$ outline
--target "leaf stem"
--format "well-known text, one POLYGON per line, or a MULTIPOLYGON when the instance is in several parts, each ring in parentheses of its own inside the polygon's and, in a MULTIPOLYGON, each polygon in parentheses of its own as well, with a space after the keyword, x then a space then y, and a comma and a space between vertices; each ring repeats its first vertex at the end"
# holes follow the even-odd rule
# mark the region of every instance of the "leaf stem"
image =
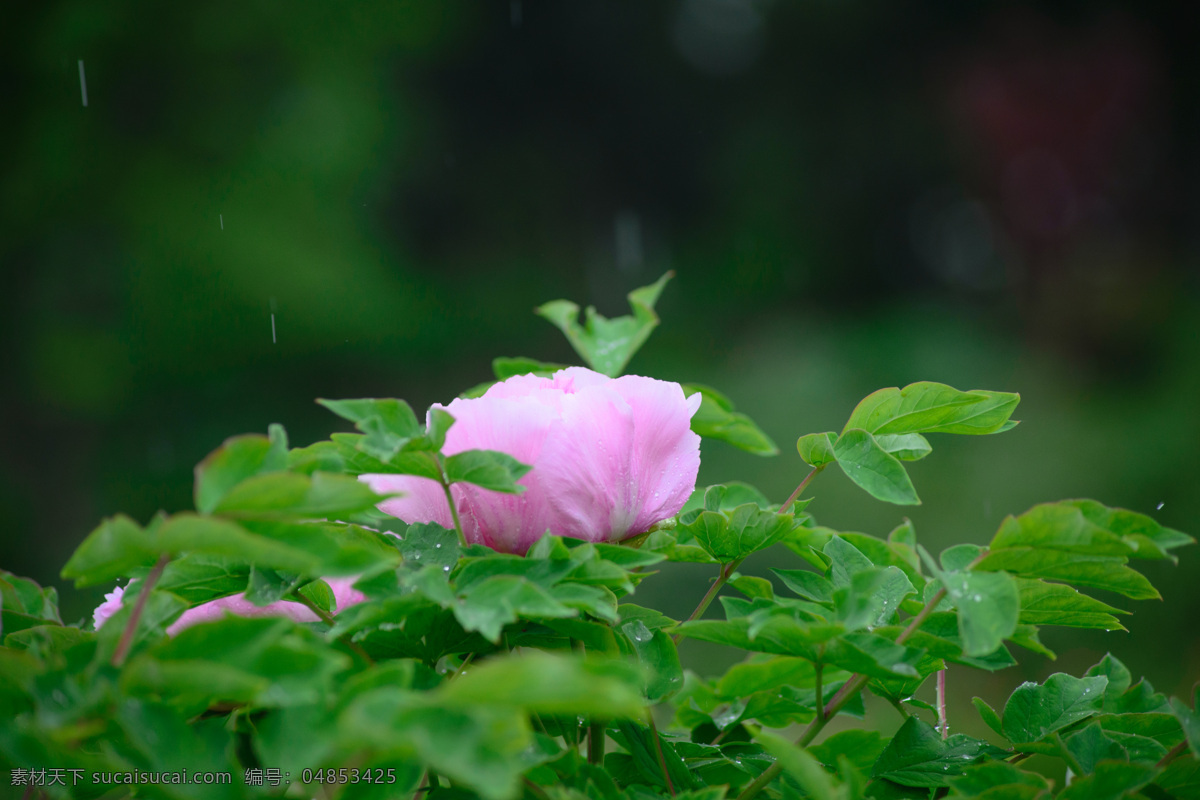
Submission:
MULTIPOLYGON (((852 696, 862 690, 870 680, 866 675, 855 674, 846 682, 825 707, 823 715, 819 714, 808 727, 797 741, 797 745, 802 748, 807 747, 816 737, 827 723, 845 704, 852 696)), ((776 761, 762 773, 737 796, 736 800, 750 800, 756 795, 781 773, 783 767, 776 761)), ((938 591, 912 620, 906 628, 896 639, 896 644, 902 644, 925 620, 946 594, 946 590, 943 588, 938 591)))
POLYGON ((670 777, 660 739, 652 714, 648 708, 646 711, 646 720, 652 735, 655 747, 658 763, 669 793, 671 797, 675 797, 676 793, 670 777))
POLYGON ((785 513, 798 498, 803 491, 810 482, 818 473, 824 469, 824 465, 813 468, 781 506, 779 513, 785 513))
POLYGON ((169 560, 169 556, 164 553, 159 558, 143 584, 136 602, 111 659, 111 664, 116 667, 121 667, 132 645, 133 639, 149 595, 157 581, 161 576, 169 560))
MULTIPOLYGON (((707 609, 722 587, 726 584, 733 573, 744 559, 735 559, 735 560, 721 565, 720 573, 686 621, 689 622, 698 619, 707 609)), ((673 637, 673 641, 677 646, 683 637, 683 633, 678 633, 673 637)))
POLYGON ((595 765, 602 765, 605 753, 606 723, 593 719, 589 724, 587 754, 588 763, 595 765))
POLYGON ((1161 760, 1157 762, 1156 767, 1161 768, 1167 765, 1177 757, 1186 751, 1188 744, 1186 740, 1181 742, 1168 751, 1161 760))
POLYGON ((540 800, 551 800, 549 794, 540 786, 527 777, 522 776, 522 780, 525 787, 532 795, 540 800))
MULTIPOLYGON (((814 665, 815 669, 814 684, 816 712, 816 719, 823 721, 825 716, 824 712, 823 677, 823 664, 819 659, 814 665)), ((821 651, 824 649, 822 644, 821 651)))
POLYGON ((938 727, 941 733, 942 740, 945 741, 948 737, 948 723, 946 709, 945 683, 946 669, 938 670, 936 685, 936 695, 938 722, 938 727))
POLYGON ((460 546, 465 549, 468 545, 461 522, 446 474, 442 460, 439 455, 437 462, 438 470, 441 477, 441 482, 459 540, 460 546))

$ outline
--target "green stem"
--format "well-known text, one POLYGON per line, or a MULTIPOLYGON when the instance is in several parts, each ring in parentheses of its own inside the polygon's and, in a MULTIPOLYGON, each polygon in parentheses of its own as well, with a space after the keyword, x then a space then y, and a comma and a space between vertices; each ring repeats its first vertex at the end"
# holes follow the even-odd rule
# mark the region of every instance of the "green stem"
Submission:
MULTIPOLYGON (((814 664, 815 670, 814 682, 816 713, 816 720, 824 720, 824 706, 823 683, 822 679, 823 675, 823 663, 819 660, 814 664)), ((823 645, 821 649, 823 652, 823 645)))
POLYGON ((652 734, 659 766, 667 788, 670 795, 674 797, 676 793, 668 771, 659 735, 651 712, 648 708, 646 711, 646 720, 652 734))
POLYGON ((896 698, 890 696, 886 698, 889 702, 901 715, 906 722, 910 715, 909 714, 904 707, 902 702, 896 698))
POLYGON ((527 777, 522 777, 523 784, 527 790, 539 800, 551 800, 550 796, 542 787, 531 780, 527 777))
MULTIPOLYGON (((718 576, 686 621, 692 621, 700 618, 740 564, 743 559, 737 559, 722 565, 718 576)), ((678 645, 684 634, 680 633, 673 637, 674 644, 678 645)))
MULTIPOLYGON (((807 747, 816 737, 834 715, 856 694, 864 688, 869 681, 869 677, 856 673, 846 682, 825 707, 824 714, 817 716, 797 741, 797 745, 802 748, 807 747)), ((902 633, 896 638, 896 644, 901 644, 915 632, 947 593, 942 587, 912 620, 902 633)), ((750 800, 779 775, 783 767, 777 762, 769 767, 741 792, 735 800, 750 800)))
POLYGON ((945 677, 946 671, 944 667, 943 669, 938 671, 936 685, 936 695, 938 722, 942 740, 945 741, 948 737, 948 724, 946 710, 945 687, 945 677))
MULTIPOLYGON (((442 486, 449 506, 455 529, 458 535, 461 547, 466 548, 468 544, 466 540, 464 532, 458 512, 451 491, 450 486, 445 480, 444 469, 442 472, 442 486)), ((441 469, 440 463, 438 468, 441 469)))
POLYGON ((602 765, 604 759, 605 749, 606 723, 593 719, 589 725, 587 755, 588 763, 595 765, 602 765))
POLYGON ((809 483, 825 466, 814 467, 810 472, 797 487, 780 508, 780 513, 785 513, 798 498, 809 483))
POLYGON ((169 555, 163 554, 159 558, 143 584, 133 610, 129 618, 111 658, 111 664, 116 667, 121 667, 132 645, 133 639, 149 595, 155 584, 161 576, 169 560, 169 555))
POLYGON ((1188 744, 1186 740, 1178 744, 1165 754, 1163 758, 1155 765, 1159 768, 1164 767, 1187 750, 1188 744))

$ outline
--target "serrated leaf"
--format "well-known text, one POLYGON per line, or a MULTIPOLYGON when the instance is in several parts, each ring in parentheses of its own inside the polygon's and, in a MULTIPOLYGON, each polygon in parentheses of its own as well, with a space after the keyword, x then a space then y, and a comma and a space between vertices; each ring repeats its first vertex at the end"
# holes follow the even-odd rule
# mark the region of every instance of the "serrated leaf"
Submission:
POLYGON ((699 512, 689 523, 681 524, 680 528, 695 538, 696 542, 717 560, 726 563, 744 558, 777 542, 791 528, 793 516, 763 511, 755 504, 747 503, 735 508, 732 512, 710 511, 699 512))
POLYGON ((496 575, 474 584, 461 593, 459 603, 454 606, 454 615, 466 632, 477 631, 491 642, 498 643, 504 626, 516 621, 519 616, 555 618, 578 616, 578 611, 559 602, 544 589, 532 582, 521 577, 510 575, 496 575))
POLYGON ((843 432, 833 445, 833 452, 840 466, 848 477, 871 495, 883 501, 901 505, 919 505, 920 501, 909 477, 898 459, 884 450, 869 432, 856 428, 852 428, 843 432))
POLYGON ((1005 737, 1017 744, 1039 742, 1052 733, 1100 712, 1108 679, 1102 676, 1076 678, 1064 673, 1054 673, 1041 685, 1027 681, 1015 690, 1006 703, 1003 715, 1003 729, 1005 737))
POLYGON ((519 495, 525 488, 516 482, 532 469, 531 465, 522 463, 506 453, 489 450, 467 450, 448 457, 445 461, 446 480, 450 483, 468 483, 488 490, 519 495))
POLYGON ((585 312, 585 322, 582 326, 578 321, 579 305, 566 300, 556 300, 544 304, 535 310, 538 315, 548 320, 563 332, 572 346, 592 369, 614 378, 620 375, 629 361, 659 323, 654 307, 661 292, 674 273, 669 271, 653 284, 633 290, 628 296, 633 314, 611 319, 605 318, 589 305, 585 312))

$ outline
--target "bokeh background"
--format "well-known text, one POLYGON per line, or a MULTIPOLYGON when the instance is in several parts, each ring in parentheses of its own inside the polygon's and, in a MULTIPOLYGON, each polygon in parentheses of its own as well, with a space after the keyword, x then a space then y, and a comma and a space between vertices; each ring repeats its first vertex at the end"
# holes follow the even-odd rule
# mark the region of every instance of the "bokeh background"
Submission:
MULTIPOLYGON (((572 361, 566 341, 530 309, 559 296, 624 314, 626 292, 675 269, 659 307, 664 323, 630 366, 633 372, 718 386, 780 443, 782 454, 768 460, 706 442, 701 483, 745 479, 781 501, 806 472, 791 444, 799 434, 837 428, 868 391, 921 379, 1022 393, 1021 427, 1000 437, 935 437, 933 455, 910 470, 925 505, 904 510, 872 501, 835 470, 813 483, 814 512, 824 525, 882 535, 907 515, 931 550, 959 541, 986 542, 1003 517, 1042 501, 1085 496, 1148 513, 1185 532, 1200 533, 1200 62, 1185 4, 1158 0, 1033 3, 691 0, 664 2, 206 2, 43 2, 7 8, 0 59, 5 95, 0 116, 3 373, 0 566, 60 586, 67 618, 88 615, 102 591, 77 592, 56 576, 70 551, 103 516, 123 511, 139 519, 191 506, 191 467, 227 436, 281 422, 300 445, 342 428, 313 398, 397 395, 421 409, 488 378, 490 358, 503 354, 572 361)), ((1019 680, 1086 668, 1111 647, 1161 690, 1181 696, 1200 675, 1200 548, 1190 549, 1177 567, 1149 565, 1166 602, 1136 603, 1129 634, 1046 630, 1058 662, 1034 656, 976 689, 996 705, 1019 680)), ((679 568, 645 585, 647 598, 683 617, 705 588, 705 571, 679 568)), ((776 556, 747 564, 750 573, 794 564, 776 556)), ((719 666, 721 653, 693 652, 719 666)))

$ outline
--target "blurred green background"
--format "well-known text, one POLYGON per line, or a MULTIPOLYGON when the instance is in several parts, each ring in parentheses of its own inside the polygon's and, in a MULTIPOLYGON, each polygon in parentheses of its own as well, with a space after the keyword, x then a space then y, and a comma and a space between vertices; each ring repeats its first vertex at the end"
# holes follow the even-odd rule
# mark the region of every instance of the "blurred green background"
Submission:
MULTIPOLYGON (((1083 496, 1153 514, 1172 527, 1200 533, 1200 199, 1200 62, 1183 4, 1168 2, 1007 3, 691 0, 672 2, 218 2, 167 4, 136 0, 24 3, 7 10, 0 59, 5 80, 0 242, 6 389, 3 393, 0 565, 60 587, 67 619, 88 615, 103 592, 76 592, 56 577, 71 550, 104 515, 189 508, 192 466, 228 436, 282 422, 299 445, 341 428, 314 397, 401 396, 420 409, 490 377, 489 359, 500 354, 573 361, 565 340, 530 309, 560 296, 620 315, 627 291, 676 270, 658 308, 664 321, 630 371, 718 386, 780 443, 782 455, 766 460, 706 442, 701 483, 743 478, 781 501, 806 472, 792 445, 798 434, 839 428, 856 402, 873 389, 922 380, 1023 393, 1020 428, 998 437, 934 437, 935 454, 910 469, 925 505, 905 510, 874 502, 834 470, 810 487, 822 524, 883 535, 907 514, 928 547, 988 540, 1002 517, 1046 500, 1083 496)), ((1164 691, 1181 695, 1200 674, 1200 548, 1189 549, 1177 567, 1150 565, 1166 603, 1137 603, 1128 634, 1047 630, 1058 663, 1028 654, 1017 678, 1085 668, 1111 647, 1164 691)), ((645 600, 686 616, 710 576, 681 567, 645 584, 645 600)), ((1005 673, 978 690, 998 704, 1017 680, 1005 673)), ((796 566, 777 554, 745 567, 796 566)))

